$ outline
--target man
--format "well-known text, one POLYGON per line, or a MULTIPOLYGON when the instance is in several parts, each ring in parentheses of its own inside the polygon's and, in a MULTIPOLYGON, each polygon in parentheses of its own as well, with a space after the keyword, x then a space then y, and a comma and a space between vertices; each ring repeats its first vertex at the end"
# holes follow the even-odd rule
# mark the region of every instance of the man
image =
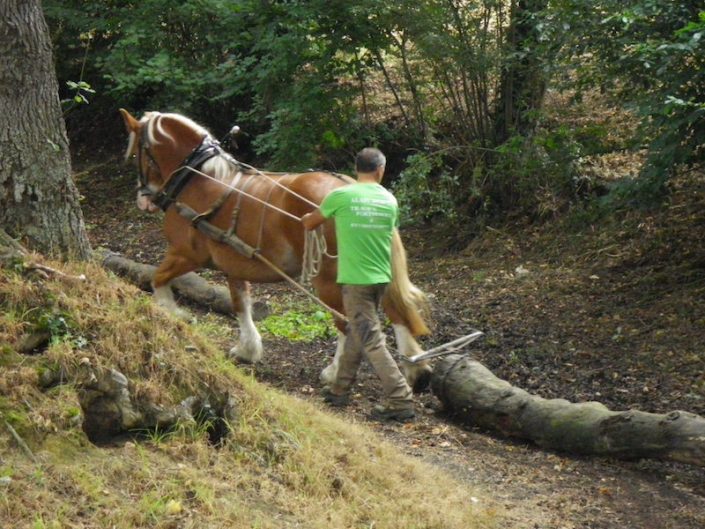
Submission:
POLYGON ((356 156, 357 183, 334 190, 325 197, 319 209, 304 216, 302 222, 307 230, 314 229, 330 217, 335 219, 338 254, 337 282, 342 285, 344 309, 349 321, 344 349, 339 359, 337 377, 332 385, 323 391, 325 402, 335 406, 345 406, 364 353, 382 383, 387 404, 375 406, 371 415, 376 419, 403 421, 413 419, 415 415, 411 389, 386 347, 385 340, 377 310, 386 286, 391 280, 391 248, 392 234, 398 223, 398 208, 396 198, 380 184, 384 174, 386 161, 382 152, 373 148, 365 148, 356 156))

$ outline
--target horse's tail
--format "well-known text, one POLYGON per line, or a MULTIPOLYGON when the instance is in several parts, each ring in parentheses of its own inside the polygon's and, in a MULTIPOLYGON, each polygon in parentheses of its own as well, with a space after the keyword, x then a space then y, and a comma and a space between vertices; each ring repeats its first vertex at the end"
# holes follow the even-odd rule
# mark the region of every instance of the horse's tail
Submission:
POLYGON ((399 232, 395 228, 392 238, 392 280, 388 287, 386 295, 387 301, 403 320, 413 336, 429 334, 430 330, 425 322, 430 312, 428 300, 425 294, 409 280, 406 252, 403 246, 399 232))

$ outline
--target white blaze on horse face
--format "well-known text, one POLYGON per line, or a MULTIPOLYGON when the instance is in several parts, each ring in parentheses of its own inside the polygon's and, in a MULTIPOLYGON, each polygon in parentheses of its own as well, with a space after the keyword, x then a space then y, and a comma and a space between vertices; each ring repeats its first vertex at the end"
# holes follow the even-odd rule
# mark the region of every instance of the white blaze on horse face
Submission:
POLYGON ((344 350, 345 346, 346 337, 344 333, 338 332, 338 338, 336 352, 332 362, 325 368, 322 371, 319 378, 322 383, 328 385, 332 385, 337 378, 337 374, 339 366, 339 360, 344 350))

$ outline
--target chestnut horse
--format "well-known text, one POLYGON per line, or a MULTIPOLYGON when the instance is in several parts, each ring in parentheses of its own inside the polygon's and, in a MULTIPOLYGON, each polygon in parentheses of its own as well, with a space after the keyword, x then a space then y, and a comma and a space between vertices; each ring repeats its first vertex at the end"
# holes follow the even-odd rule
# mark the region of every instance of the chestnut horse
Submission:
MULTIPOLYGON (((264 173, 240 163, 223 151, 207 130, 182 115, 147 112, 139 121, 125 110, 120 108, 129 136, 126 159, 135 157, 139 174, 137 205, 141 210, 152 212, 161 207, 165 212, 163 229, 169 244, 164 258, 152 278, 155 301, 172 312, 179 313, 169 283, 179 276, 204 267, 216 268, 225 273, 240 330, 239 343, 229 352, 237 359, 247 362, 257 362, 262 360, 262 341, 252 319, 249 282, 278 282, 283 277, 271 267, 202 232, 193 220, 184 216, 182 206, 186 205, 211 225, 244 242, 291 278, 301 273, 306 233, 299 219, 314 208, 330 191, 348 183, 339 176, 323 172, 287 173, 264 173)), ((414 337, 429 332, 422 317, 424 296, 409 280, 405 254, 399 235, 395 230, 393 241, 393 277, 382 302, 382 307, 392 323, 400 354, 410 356, 422 352, 414 337)), ((338 312, 343 312, 341 288, 336 282, 337 261, 334 255, 324 254, 318 275, 310 280, 319 299, 338 312)), ((337 350, 332 363, 322 371, 321 380, 327 384, 334 380, 345 339, 346 322, 336 319, 338 334, 337 350)), ((427 382, 431 369, 429 365, 403 362, 403 372, 413 387, 427 382)), ((322 231, 327 247, 332 254, 336 253, 334 221, 325 221, 322 231)))

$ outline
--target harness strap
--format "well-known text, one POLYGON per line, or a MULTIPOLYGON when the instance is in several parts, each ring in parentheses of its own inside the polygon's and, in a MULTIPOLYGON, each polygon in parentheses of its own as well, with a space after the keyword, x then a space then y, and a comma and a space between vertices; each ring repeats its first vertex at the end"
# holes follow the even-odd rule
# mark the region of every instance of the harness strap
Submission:
POLYGON ((284 271, 262 255, 254 248, 246 243, 236 236, 225 231, 202 219, 195 221, 198 216, 198 213, 186 205, 177 201, 174 204, 179 214, 192 221, 195 228, 217 241, 230 247, 245 257, 257 259, 316 303, 331 312, 335 318, 343 322, 348 322, 346 316, 331 307, 308 291, 291 277, 284 271))
MULTIPOLYGON (((233 208, 231 214, 231 222, 226 232, 227 235, 229 236, 234 234, 237 228, 237 224, 240 210, 241 193, 238 193, 238 195, 235 206, 233 208)), ((239 170, 229 187, 231 191, 239 190, 237 188, 243 174, 243 170, 239 170)))
POLYGON ((188 206, 177 201, 173 203, 178 213, 190 221, 194 227, 216 241, 228 245, 242 255, 251 258, 255 255, 256 250, 235 235, 228 235, 226 231, 219 228, 208 222, 204 219, 194 210, 188 206))
POLYGON ((238 191, 237 199, 232 211, 231 218, 231 224, 228 230, 228 232, 232 234, 236 232, 240 213, 242 200, 250 183, 255 179, 251 176, 243 182, 241 190, 237 188, 237 184, 242 177, 243 173, 241 169, 238 173, 238 180, 230 188, 238 191))
POLYGON ((158 165, 149 150, 150 145, 149 142, 148 128, 144 125, 142 128, 139 142, 140 146, 137 152, 137 156, 138 176, 139 180, 138 191, 141 195, 150 196, 154 194, 149 185, 148 173, 143 169, 143 157, 146 153, 148 165, 158 168, 158 165))
POLYGON ((221 147, 208 136, 206 136, 201 143, 192 152, 186 159, 180 168, 172 174, 162 189, 156 194, 151 201, 165 212, 176 200, 176 199, 190 181, 194 173, 190 169, 199 167, 209 160, 222 152, 221 147))
POLYGON ((261 245, 263 237, 264 225, 265 220, 265 216, 269 208, 269 203, 271 196, 273 190, 275 186, 271 185, 268 191, 267 196, 263 205, 260 219, 260 223, 258 236, 257 247, 258 250, 261 249, 261 245))
POLYGON ((213 203, 209 209, 199 214, 192 220, 192 224, 196 225, 195 224, 202 220, 209 220, 221 209, 224 204, 234 191, 233 189, 229 189, 224 193, 213 203))

